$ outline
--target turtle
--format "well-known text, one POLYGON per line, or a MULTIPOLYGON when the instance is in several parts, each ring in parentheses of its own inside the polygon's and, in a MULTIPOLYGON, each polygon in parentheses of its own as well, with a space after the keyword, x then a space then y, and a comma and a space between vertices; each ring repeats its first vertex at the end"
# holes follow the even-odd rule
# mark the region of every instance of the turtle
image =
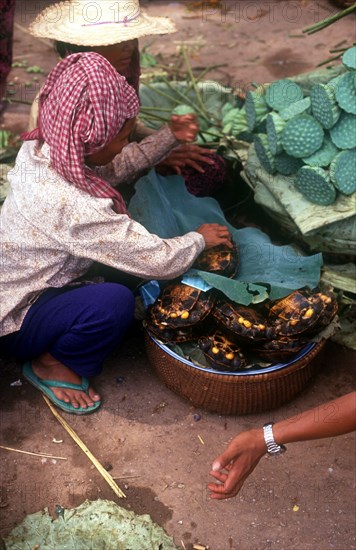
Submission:
POLYGON ((269 326, 265 317, 255 309, 248 307, 226 300, 220 300, 215 304, 212 315, 219 327, 227 331, 233 340, 247 344, 252 344, 255 342, 265 341, 273 338, 274 334, 273 328, 269 326))
POLYGON ((202 291, 185 284, 179 282, 170 284, 165 287, 154 304, 148 308, 147 312, 146 321, 148 326, 153 331, 158 331, 160 335, 166 330, 168 335, 172 331, 183 331, 200 323, 208 316, 213 307, 214 301, 212 293, 202 291))
POLYGON ((277 338, 261 343, 253 349, 253 353, 267 362, 283 362, 289 360, 302 350, 308 342, 308 340, 304 338, 293 338, 286 336, 280 336, 277 338))
POLYGON ((163 325, 157 325, 151 322, 146 319, 145 323, 146 327, 151 334, 161 341, 165 343, 182 343, 196 340, 198 336, 195 332, 193 327, 189 327, 177 329, 170 329, 163 325))
POLYGON ((216 370, 223 371, 229 371, 234 372, 238 370, 244 369, 247 365, 246 359, 241 350, 235 343, 230 340, 222 333, 217 330, 209 335, 198 338, 198 344, 204 355, 208 361, 216 370))
POLYGON ((315 324, 311 332, 318 332, 323 329, 329 325, 336 315, 338 311, 338 304, 336 298, 333 293, 329 292, 319 292, 315 295, 320 297, 322 301, 323 305, 323 309, 322 313, 317 321, 316 326, 315 324))
POLYGON ((268 322, 275 328, 276 335, 292 337, 296 335, 311 331, 318 322, 324 310, 324 303, 319 293, 314 293, 307 289, 302 289, 293 292, 287 296, 277 301, 271 302, 269 304, 268 322))
POLYGON ((220 245, 206 250, 201 253, 195 261, 192 267, 197 269, 232 278, 236 275, 239 263, 239 258, 238 247, 236 243, 232 243, 234 247, 230 248, 225 245, 220 245))

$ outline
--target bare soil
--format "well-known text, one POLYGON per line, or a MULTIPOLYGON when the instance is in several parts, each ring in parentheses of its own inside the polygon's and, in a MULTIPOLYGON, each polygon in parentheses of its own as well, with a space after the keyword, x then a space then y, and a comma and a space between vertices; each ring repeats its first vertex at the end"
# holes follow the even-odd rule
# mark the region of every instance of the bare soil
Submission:
MULTIPOLYGON (((210 501, 206 490, 211 462, 235 434, 242 430, 287 417, 353 390, 355 386, 355 352, 328 342, 319 373, 296 399, 274 411, 246 416, 223 416, 195 409, 190 403, 168 390, 156 376, 148 363, 144 348, 142 331, 137 324, 128 336, 124 345, 111 356, 95 384, 105 399, 100 413, 86 417, 63 415, 97 458, 110 472, 128 496, 125 500, 117 498, 84 454, 55 419, 37 390, 21 378, 20 365, 1 359, 0 418, 1 446, 64 457, 68 460, 46 459, 0 449, 0 535, 4 536, 28 514, 48 507, 52 514, 56 505, 75 507, 87 499, 106 498, 138 513, 147 513, 173 537, 177 545, 189 550, 197 543, 208 546, 212 550, 252 550, 273 549, 298 550, 355 549, 355 434, 289 446, 286 455, 275 460, 263 459, 235 499, 219 502, 210 501), (19 379, 22 385, 12 385, 19 379)), ((337 11, 329 1, 252 1, 226 2, 230 11, 226 14, 208 2, 193 11, 187 9, 187 2, 146 2, 145 7, 153 15, 169 15, 176 21, 179 31, 176 35, 142 41, 155 54, 161 53, 166 63, 174 60, 179 42, 185 41, 196 47, 191 56, 194 66, 224 64, 208 76, 227 84, 248 88, 252 81, 264 82, 310 70, 329 56, 329 51, 344 41, 353 42, 355 28, 353 18, 348 18, 317 34, 307 37, 300 30, 337 11)), ((56 62, 56 56, 49 45, 30 36, 24 30, 38 11, 51 2, 21 1, 17 2, 16 26, 14 40, 14 61, 28 60, 29 66, 37 65, 44 70, 44 74, 27 73, 25 68, 14 68, 8 80, 17 93, 11 97, 31 101, 48 72, 56 62)), ((26 128, 29 109, 27 105, 13 103, 7 110, 2 121, 3 127, 19 132, 26 128)))

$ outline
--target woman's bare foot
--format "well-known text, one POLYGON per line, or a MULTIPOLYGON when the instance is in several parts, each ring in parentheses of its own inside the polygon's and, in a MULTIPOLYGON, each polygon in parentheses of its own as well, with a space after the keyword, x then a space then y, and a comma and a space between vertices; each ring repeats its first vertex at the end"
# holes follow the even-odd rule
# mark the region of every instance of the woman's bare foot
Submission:
MULTIPOLYGON (((53 380, 77 384, 81 384, 81 377, 64 365, 56 360, 53 356, 48 353, 45 353, 32 361, 32 370, 41 380, 53 380)), ((87 408, 92 406, 102 398, 89 386, 88 393, 78 390, 52 387, 51 389, 56 397, 61 400, 72 405, 75 408, 87 408)))

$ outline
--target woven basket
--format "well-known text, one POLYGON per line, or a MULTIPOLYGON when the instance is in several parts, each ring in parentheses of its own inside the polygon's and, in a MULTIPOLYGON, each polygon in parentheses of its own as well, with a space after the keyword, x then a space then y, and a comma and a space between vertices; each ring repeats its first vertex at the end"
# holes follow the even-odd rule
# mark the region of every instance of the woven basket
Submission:
POLYGON ((175 354, 158 342, 145 330, 145 344, 149 362, 159 377, 170 390, 188 400, 196 407, 222 414, 245 414, 258 413, 274 409, 291 400, 302 391, 318 369, 320 362, 320 354, 327 340, 309 346, 308 352, 286 366, 256 374, 242 373, 217 373, 199 367, 175 354))

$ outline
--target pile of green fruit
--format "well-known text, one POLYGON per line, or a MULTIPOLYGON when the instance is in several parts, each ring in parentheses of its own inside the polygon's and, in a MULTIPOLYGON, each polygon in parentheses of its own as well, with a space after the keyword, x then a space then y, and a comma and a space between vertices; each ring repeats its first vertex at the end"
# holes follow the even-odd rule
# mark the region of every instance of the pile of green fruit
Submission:
POLYGON ((345 70, 339 77, 331 79, 327 84, 316 84, 311 87, 310 93, 306 96, 298 84, 286 78, 247 93, 245 104, 241 109, 227 103, 223 110, 223 133, 241 139, 253 140, 258 158, 264 169, 271 174, 278 173, 287 176, 293 176, 296 188, 310 202, 320 205, 329 205, 334 203, 339 193, 349 196, 356 191, 356 45, 346 51, 342 58, 345 70))

